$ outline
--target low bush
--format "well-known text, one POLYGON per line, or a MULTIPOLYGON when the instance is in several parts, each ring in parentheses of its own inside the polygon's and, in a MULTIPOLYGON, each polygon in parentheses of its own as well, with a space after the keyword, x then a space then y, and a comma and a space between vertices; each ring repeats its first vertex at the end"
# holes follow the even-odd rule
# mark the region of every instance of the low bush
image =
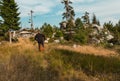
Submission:
POLYGON ((58 30, 60 31, 56 31, 55 37, 58 38, 63 37, 63 35, 62 31, 58 30))
POLYGON ((87 30, 81 29, 80 30, 75 32, 77 33, 73 35, 72 40, 77 43, 86 44, 88 41, 88 34, 87 30))

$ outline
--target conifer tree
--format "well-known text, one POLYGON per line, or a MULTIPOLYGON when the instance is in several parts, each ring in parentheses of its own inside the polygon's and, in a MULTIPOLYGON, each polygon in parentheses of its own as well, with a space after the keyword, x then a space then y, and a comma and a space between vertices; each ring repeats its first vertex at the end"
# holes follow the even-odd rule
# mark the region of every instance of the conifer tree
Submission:
POLYGON ((63 16, 63 20, 65 17, 67 21, 72 20, 74 20, 75 13, 73 7, 69 4, 71 4, 73 3, 69 0, 62 0, 62 2, 65 6, 66 11, 62 14, 63 16))
POLYGON ((100 22, 101 21, 97 20, 97 25, 100 26, 100 22))
POLYGON ((75 18, 75 13, 73 7, 69 4, 71 4, 73 3, 69 0, 62 0, 62 4, 66 5, 65 6, 64 9, 65 7, 65 11, 62 15, 64 20, 65 18, 67 23, 66 24, 66 31, 70 33, 67 33, 68 36, 66 37, 69 39, 73 38, 72 37, 72 31, 74 31, 75 27, 74 16, 75 18))
POLYGON ((110 20, 108 23, 104 23, 104 25, 103 26, 109 30, 109 31, 113 33, 114 31, 114 26, 112 22, 110 20))
POLYGON ((80 18, 78 18, 75 20, 75 24, 77 29, 84 28, 83 24, 80 18))
POLYGON ((19 14, 18 10, 19 9, 17 4, 15 1, 15 0, 1 0, 0 3, 0 12, 1 10, 0 15, 3 21, 2 28, 3 31, 6 32, 10 29, 16 30, 20 29, 19 24, 20 26, 20 21, 19 23, 20 17, 19 18, 20 12, 19 14))
POLYGON ((87 12, 86 11, 83 17, 82 15, 82 17, 84 24, 90 24, 89 13, 87 12))
POLYGON ((95 14, 93 14, 92 24, 98 24, 98 22, 95 14))

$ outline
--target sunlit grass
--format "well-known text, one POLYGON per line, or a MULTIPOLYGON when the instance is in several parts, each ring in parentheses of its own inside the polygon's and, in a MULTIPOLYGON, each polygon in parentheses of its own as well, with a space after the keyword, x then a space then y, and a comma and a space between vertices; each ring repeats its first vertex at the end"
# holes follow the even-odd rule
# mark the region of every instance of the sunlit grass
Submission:
POLYGON ((58 81, 96 81, 97 78, 98 80, 99 81, 119 81, 120 73, 120 60, 118 57, 114 57, 110 56, 110 57, 101 56, 97 56, 93 54, 86 54, 79 52, 74 51, 66 49, 59 49, 54 47, 59 45, 57 44, 49 44, 45 45, 45 51, 41 52, 39 52, 37 48, 37 44, 34 44, 34 42, 31 42, 25 39, 19 39, 21 40, 17 43, 9 44, 10 43, 6 44, 0 46, 0 81, 8 81, 6 80, 15 81, 58 81))

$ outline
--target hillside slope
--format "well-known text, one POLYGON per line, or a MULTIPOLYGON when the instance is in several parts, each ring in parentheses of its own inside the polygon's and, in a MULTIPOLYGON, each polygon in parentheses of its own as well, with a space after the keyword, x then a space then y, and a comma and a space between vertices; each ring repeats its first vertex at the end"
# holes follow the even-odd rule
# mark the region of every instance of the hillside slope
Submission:
POLYGON ((106 49, 96 47, 88 46, 80 46, 76 48, 71 47, 73 46, 68 46, 57 44, 45 44, 45 51, 41 52, 38 51, 37 47, 37 43, 29 41, 29 40, 24 38, 20 38, 18 43, 9 44, 9 43, 1 45, 0 48, 0 81, 25 81, 120 81, 120 59, 113 56, 116 56, 115 51, 111 51, 106 49), (101 52, 104 51, 106 52, 101 52))

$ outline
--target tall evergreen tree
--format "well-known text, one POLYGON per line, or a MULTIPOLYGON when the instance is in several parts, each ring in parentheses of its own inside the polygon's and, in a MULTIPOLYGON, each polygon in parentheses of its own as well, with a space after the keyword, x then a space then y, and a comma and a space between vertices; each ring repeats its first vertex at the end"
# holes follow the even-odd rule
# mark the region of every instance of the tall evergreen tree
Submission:
POLYGON ((104 26, 106 28, 112 33, 114 32, 114 26, 112 22, 110 20, 108 23, 104 23, 103 27, 104 26))
POLYGON ((70 31, 74 30, 74 24, 72 20, 69 20, 66 27, 66 30, 70 31))
POLYGON ((115 33, 114 32, 116 39, 117 37, 117 41, 119 42, 120 45, 120 19, 118 22, 114 27, 115 33))
POLYGON ((116 30, 120 33, 120 19, 117 24, 115 26, 116 30))
POLYGON ((70 33, 66 34, 68 35, 68 39, 71 39, 72 37, 72 32, 75 28, 75 24, 74 19, 75 13, 73 7, 69 4, 71 4, 73 3, 69 0, 62 0, 62 3, 66 6, 64 7, 66 11, 61 15, 63 15, 63 19, 66 19, 66 31, 70 33))
POLYGON ((19 23, 20 17, 19 18, 20 12, 19 14, 18 10, 19 9, 17 4, 15 1, 15 0, 1 0, 0 3, 0 12, 1 10, 0 15, 3 20, 3 23, 2 28, 4 32, 6 32, 10 29, 16 30, 20 29, 19 24, 20 26, 20 21, 19 23))
POLYGON ((74 20, 75 13, 73 7, 69 4, 71 4, 73 3, 69 0, 62 0, 62 2, 65 6, 66 11, 62 14, 63 16, 63 20, 65 17, 67 21, 72 20, 74 20))
POLYGON ((94 15, 93 13, 92 24, 98 24, 98 23, 95 13, 94 15))
POLYGON ((97 20, 97 25, 100 26, 100 22, 101 21, 97 20))
POLYGON ((83 17, 82 15, 82 17, 84 24, 90 24, 89 13, 87 12, 86 11, 83 17))

